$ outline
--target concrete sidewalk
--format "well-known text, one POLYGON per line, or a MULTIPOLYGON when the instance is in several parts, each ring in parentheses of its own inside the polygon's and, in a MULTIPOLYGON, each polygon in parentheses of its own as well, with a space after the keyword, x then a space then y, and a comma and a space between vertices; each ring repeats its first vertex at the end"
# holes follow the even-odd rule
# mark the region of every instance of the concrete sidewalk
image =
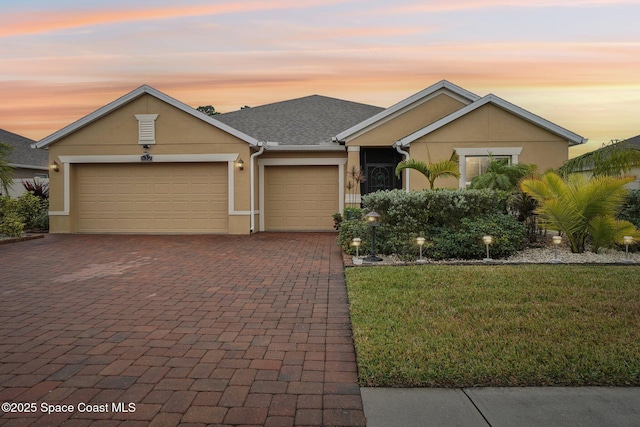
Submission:
POLYGON ((418 427, 433 426, 446 427, 451 426, 477 427, 581 426, 640 426, 640 388, 576 387, 533 387, 529 388, 486 388, 452 389, 416 388, 406 389, 378 388, 362 388, 361 393, 368 427, 418 427))

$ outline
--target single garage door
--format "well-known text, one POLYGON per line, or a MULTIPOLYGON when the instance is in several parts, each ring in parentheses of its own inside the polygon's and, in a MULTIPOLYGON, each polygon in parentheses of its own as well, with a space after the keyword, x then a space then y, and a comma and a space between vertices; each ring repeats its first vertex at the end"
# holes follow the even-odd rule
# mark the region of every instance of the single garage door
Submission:
POLYGON ((338 166, 265 166, 265 230, 270 231, 332 231, 334 222, 332 218, 333 214, 339 211, 338 188, 338 166))
POLYGON ((224 233, 228 232, 227 175, 227 163, 151 163, 147 164, 81 164, 76 166, 75 180, 77 193, 78 231, 94 233, 224 233))

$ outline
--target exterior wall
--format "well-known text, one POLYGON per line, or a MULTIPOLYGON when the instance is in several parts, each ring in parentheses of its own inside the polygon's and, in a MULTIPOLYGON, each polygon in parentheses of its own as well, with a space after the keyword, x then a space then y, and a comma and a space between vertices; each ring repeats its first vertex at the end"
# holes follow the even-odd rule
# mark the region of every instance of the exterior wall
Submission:
POLYGON ((409 110, 407 110, 400 115, 361 135, 348 142, 346 146, 390 146, 396 141, 442 118, 465 106, 463 103, 445 94, 441 94, 409 110))
POLYGON ((249 170, 250 146, 245 142, 150 95, 145 94, 105 116, 49 146, 49 163, 56 161, 60 166, 60 172, 50 172, 50 232, 55 233, 74 233, 74 224, 77 220, 77 207, 73 198, 76 183, 73 163, 65 163, 60 159, 72 156, 131 156, 140 157, 146 150, 151 156, 172 155, 192 155, 196 156, 220 154, 237 155, 246 163, 243 172, 236 167, 232 167, 233 183, 234 214, 229 217, 229 234, 248 234, 250 229, 249 170), (158 114, 155 124, 155 143, 145 150, 138 142, 138 123, 135 114, 158 114), (70 199, 65 207, 65 178, 69 180, 66 186, 70 191, 70 199), (70 208, 68 213, 64 212, 66 207, 70 208))
MULTIPOLYGON (((456 148, 487 148, 490 153, 492 148, 507 147, 521 147, 522 151, 518 158, 518 163, 531 163, 537 165, 539 171, 543 172, 550 168, 556 168, 562 165, 568 158, 568 142, 560 137, 493 105, 488 104, 411 143, 411 157, 431 162, 449 159, 456 148)), ((425 178, 415 171, 411 171, 411 189, 419 189, 428 188, 428 184, 425 178)), ((435 181, 438 188, 458 188, 458 180, 449 178, 435 181)))
MULTIPOLYGON (((373 129, 353 139, 346 144, 349 151, 346 169, 348 175, 351 170, 361 171, 359 147, 391 147, 394 142, 452 113, 465 106, 465 104, 445 94, 441 93, 433 98, 427 100, 421 104, 415 106, 411 109, 407 109, 401 114, 393 118, 373 129)), ((358 183, 356 192, 347 190, 347 206, 360 206, 360 191, 358 183)), ((425 178, 421 174, 410 171, 410 184, 414 189, 413 182, 417 181, 419 186, 422 180, 427 183, 425 178)), ((348 176, 346 182, 351 180, 348 176)), ((424 157, 417 157, 423 159, 424 157)))

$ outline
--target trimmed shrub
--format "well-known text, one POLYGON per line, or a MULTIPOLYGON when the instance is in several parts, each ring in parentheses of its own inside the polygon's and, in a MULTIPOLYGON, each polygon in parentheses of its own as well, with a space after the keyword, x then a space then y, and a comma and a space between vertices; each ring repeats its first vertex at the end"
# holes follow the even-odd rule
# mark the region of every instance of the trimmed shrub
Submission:
POLYGON ((630 221, 632 223, 638 228, 640 228, 640 190, 631 190, 628 195, 626 200, 622 207, 617 216, 618 219, 630 221))
POLYGON ((526 240, 526 228, 512 216, 505 214, 505 193, 488 190, 427 190, 408 193, 400 190, 373 192, 363 197, 364 209, 358 210, 360 215, 345 215, 339 230, 339 245, 342 250, 350 254, 355 254, 355 249, 351 245, 352 238, 358 237, 362 238, 361 254, 368 253, 371 248, 371 228, 361 216, 372 209, 381 214, 381 223, 377 230, 377 254, 395 254, 405 260, 414 260, 419 252, 415 237, 422 236, 429 240, 424 249, 425 256, 436 259, 447 259, 451 258, 470 259, 483 258, 485 249, 480 240, 486 234, 491 234, 496 240, 492 247, 492 257, 507 256, 522 248, 526 240))
POLYGON ((13 212, 9 212, 0 219, 0 235, 4 235, 8 237, 19 237, 23 235, 25 225, 21 217, 17 213, 13 212))
POLYGON ((458 228, 444 227, 433 227, 427 236, 428 240, 423 251, 426 257, 438 260, 449 259, 480 259, 486 257, 486 247, 481 240, 484 235, 491 235, 494 240, 490 247, 491 258, 498 258, 508 257, 525 246, 527 238, 527 228, 511 215, 501 214, 494 214, 474 219, 466 218, 462 219, 458 228))
POLYGON ((487 189, 477 190, 461 189, 463 190, 431 190, 413 191, 408 193, 402 190, 390 190, 371 193, 361 197, 366 211, 373 210, 379 213, 383 224, 399 224, 408 229, 415 229, 426 224, 433 226, 457 225, 463 218, 471 218, 493 213, 506 212, 506 194, 487 189))

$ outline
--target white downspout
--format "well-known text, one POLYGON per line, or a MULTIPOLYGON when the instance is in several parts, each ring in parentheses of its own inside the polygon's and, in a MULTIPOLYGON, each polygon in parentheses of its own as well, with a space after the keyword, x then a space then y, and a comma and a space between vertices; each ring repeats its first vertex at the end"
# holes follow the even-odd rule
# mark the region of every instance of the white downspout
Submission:
MULTIPOLYGON (((393 145, 394 148, 396 148, 397 152, 403 155, 404 156, 404 160, 409 160, 410 157, 408 152, 404 150, 402 150, 399 143, 395 142, 393 145)), ((405 191, 408 193, 410 188, 409 183, 410 169, 405 169, 405 191)))
POLYGON ((250 234, 254 233, 255 225, 255 182, 254 175, 255 163, 254 159, 260 155, 264 152, 264 145, 262 142, 258 142, 259 150, 250 156, 250 234))

